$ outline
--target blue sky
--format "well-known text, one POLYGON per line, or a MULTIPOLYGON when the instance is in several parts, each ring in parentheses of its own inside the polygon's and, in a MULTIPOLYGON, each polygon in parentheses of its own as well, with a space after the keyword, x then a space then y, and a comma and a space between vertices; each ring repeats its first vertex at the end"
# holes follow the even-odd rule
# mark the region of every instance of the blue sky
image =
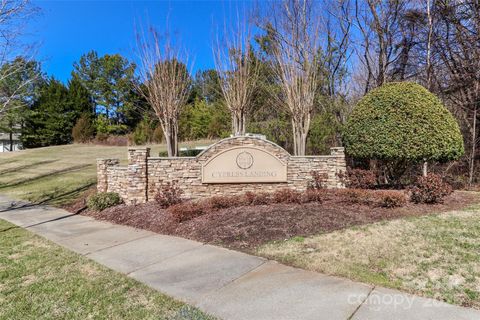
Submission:
POLYGON ((250 6, 253 2, 217 1, 35 1, 35 5, 40 8, 40 14, 29 23, 29 33, 38 45, 36 58, 42 62, 43 69, 47 74, 63 81, 69 80, 73 62, 78 61, 81 55, 91 50, 96 50, 100 55, 118 53, 131 59, 135 60, 135 25, 141 23, 154 25, 159 30, 164 30, 168 19, 170 28, 178 34, 194 59, 193 71, 213 67, 212 46, 212 33, 218 25, 223 28, 225 17, 229 23, 235 18, 237 8, 242 9, 250 6))

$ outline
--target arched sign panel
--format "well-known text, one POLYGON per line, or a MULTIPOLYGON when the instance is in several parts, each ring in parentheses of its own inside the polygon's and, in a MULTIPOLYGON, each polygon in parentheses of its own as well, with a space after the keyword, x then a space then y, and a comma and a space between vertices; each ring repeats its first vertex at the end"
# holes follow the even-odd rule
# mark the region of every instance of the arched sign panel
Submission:
POLYGON ((287 182, 287 166, 282 161, 272 154, 264 150, 253 147, 236 147, 220 152, 218 155, 214 156, 203 165, 202 170, 202 183, 260 183, 287 182))

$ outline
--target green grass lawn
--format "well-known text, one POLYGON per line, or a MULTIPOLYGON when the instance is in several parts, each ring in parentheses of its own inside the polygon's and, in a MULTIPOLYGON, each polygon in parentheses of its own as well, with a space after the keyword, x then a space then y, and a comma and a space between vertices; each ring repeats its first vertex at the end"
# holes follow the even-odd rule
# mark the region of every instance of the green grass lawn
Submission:
POLYGON ((192 320, 213 319, 196 309, 160 293, 134 280, 100 265, 80 255, 71 252, 30 232, 0 219, 0 319, 188 319, 192 320))
MULTIPOLYGON (((96 158, 119 158, 126 164, 128 147, 116 147, 92 145, 74 144, 70 145, 40 148, 8 153, 0 153, 0 194, 6 194, 14 198, 22 199, 38 203, 42 202, 57 205, 68 203, 77 197, 83 191, 96 184, 96 158)), ((208 145, 213 141, 201 141, 181 143, 181 146, 208 145)), ((161 151, 165 150, 165 145, 152 145, 151 154, 156 156, 161 151)))
POLYGON ((296 237, 289 240, 265 245, 258 249, 258 254, 306 269, 350 278, 359 281, 395 288, 445 301, 449 303, 480 308, 480 206, 463 211, 413 218, 402 219, 368 225, 310 237, 296 237))

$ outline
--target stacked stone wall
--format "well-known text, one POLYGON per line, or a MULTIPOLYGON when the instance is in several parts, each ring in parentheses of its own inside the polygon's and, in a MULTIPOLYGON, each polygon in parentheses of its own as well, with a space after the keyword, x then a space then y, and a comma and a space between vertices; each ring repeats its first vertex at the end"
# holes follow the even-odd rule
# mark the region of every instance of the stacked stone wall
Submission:
POLYGON ((107 191, 118 192, 127 204, 131 204, 147 202, 154 199, 155 194, 168 184, 174 184, 183 190, 184 197, 194 199, 216 195, 233 195, 249 191, 256 192, 260 191, 269 192, 285 188, 291 188, 303 192, 313 180, 312 171, 327 175, 326 186, 330 188, 341 188, 343 185, 337 174, 346 170, 345 156, 342 148, 331 148, 331 155, 319 156, 292 156, 282 148, 267 140, 249 137, 235 137, 222 140, 207 149, 196 157, 180 157, 174 158, 150 157, 148 148, 129 149, 129 161, 127 167, 119 167, 117 159, 101 159, 97 161, 98 179, 98 191, 107 191), (280 183, 202 183, 202 165, 221 152, 235 147, 256 147, 266 151, 278 158, 287 165, 287 181, 280 183))

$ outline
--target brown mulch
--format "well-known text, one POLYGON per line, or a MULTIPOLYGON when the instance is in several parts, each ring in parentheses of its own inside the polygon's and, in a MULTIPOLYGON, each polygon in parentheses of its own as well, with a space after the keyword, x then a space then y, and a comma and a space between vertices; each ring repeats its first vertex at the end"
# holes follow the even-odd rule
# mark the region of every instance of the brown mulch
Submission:
POLYGON ((473 204, 480 202, 479 195, 475 193, 458 191, 445 198, 444 204, 429 205, 421 204, 417 205, 410 203, 403 207, 393 209, 346 203, 338 195, 333 194, 322 203, 261 205, 257 206, 247 206, 218 210, 182 223, 177 223, 165 209, 161 209, 155 202, 133 206, 122 205, 110 208, 100 212, 86 211, 82 213, 98 219, 145 229, 164 234, 174 235, 199 241, 223 246, 239 250, 250 251, 260 245, 275 240, 282 240, 297 236, 307 236, 340 229, 356 225, 366 224, 378 221, 410 216, 415 216, 461 209, 473 204))
POLYGON ((76 214, 81 212, 87 209, 87 199, 92 195, 96 193, 96 186, 92 186, 85 191, 80 194, 80 196, 73 201, 62 205, 61 208, 76 214))

